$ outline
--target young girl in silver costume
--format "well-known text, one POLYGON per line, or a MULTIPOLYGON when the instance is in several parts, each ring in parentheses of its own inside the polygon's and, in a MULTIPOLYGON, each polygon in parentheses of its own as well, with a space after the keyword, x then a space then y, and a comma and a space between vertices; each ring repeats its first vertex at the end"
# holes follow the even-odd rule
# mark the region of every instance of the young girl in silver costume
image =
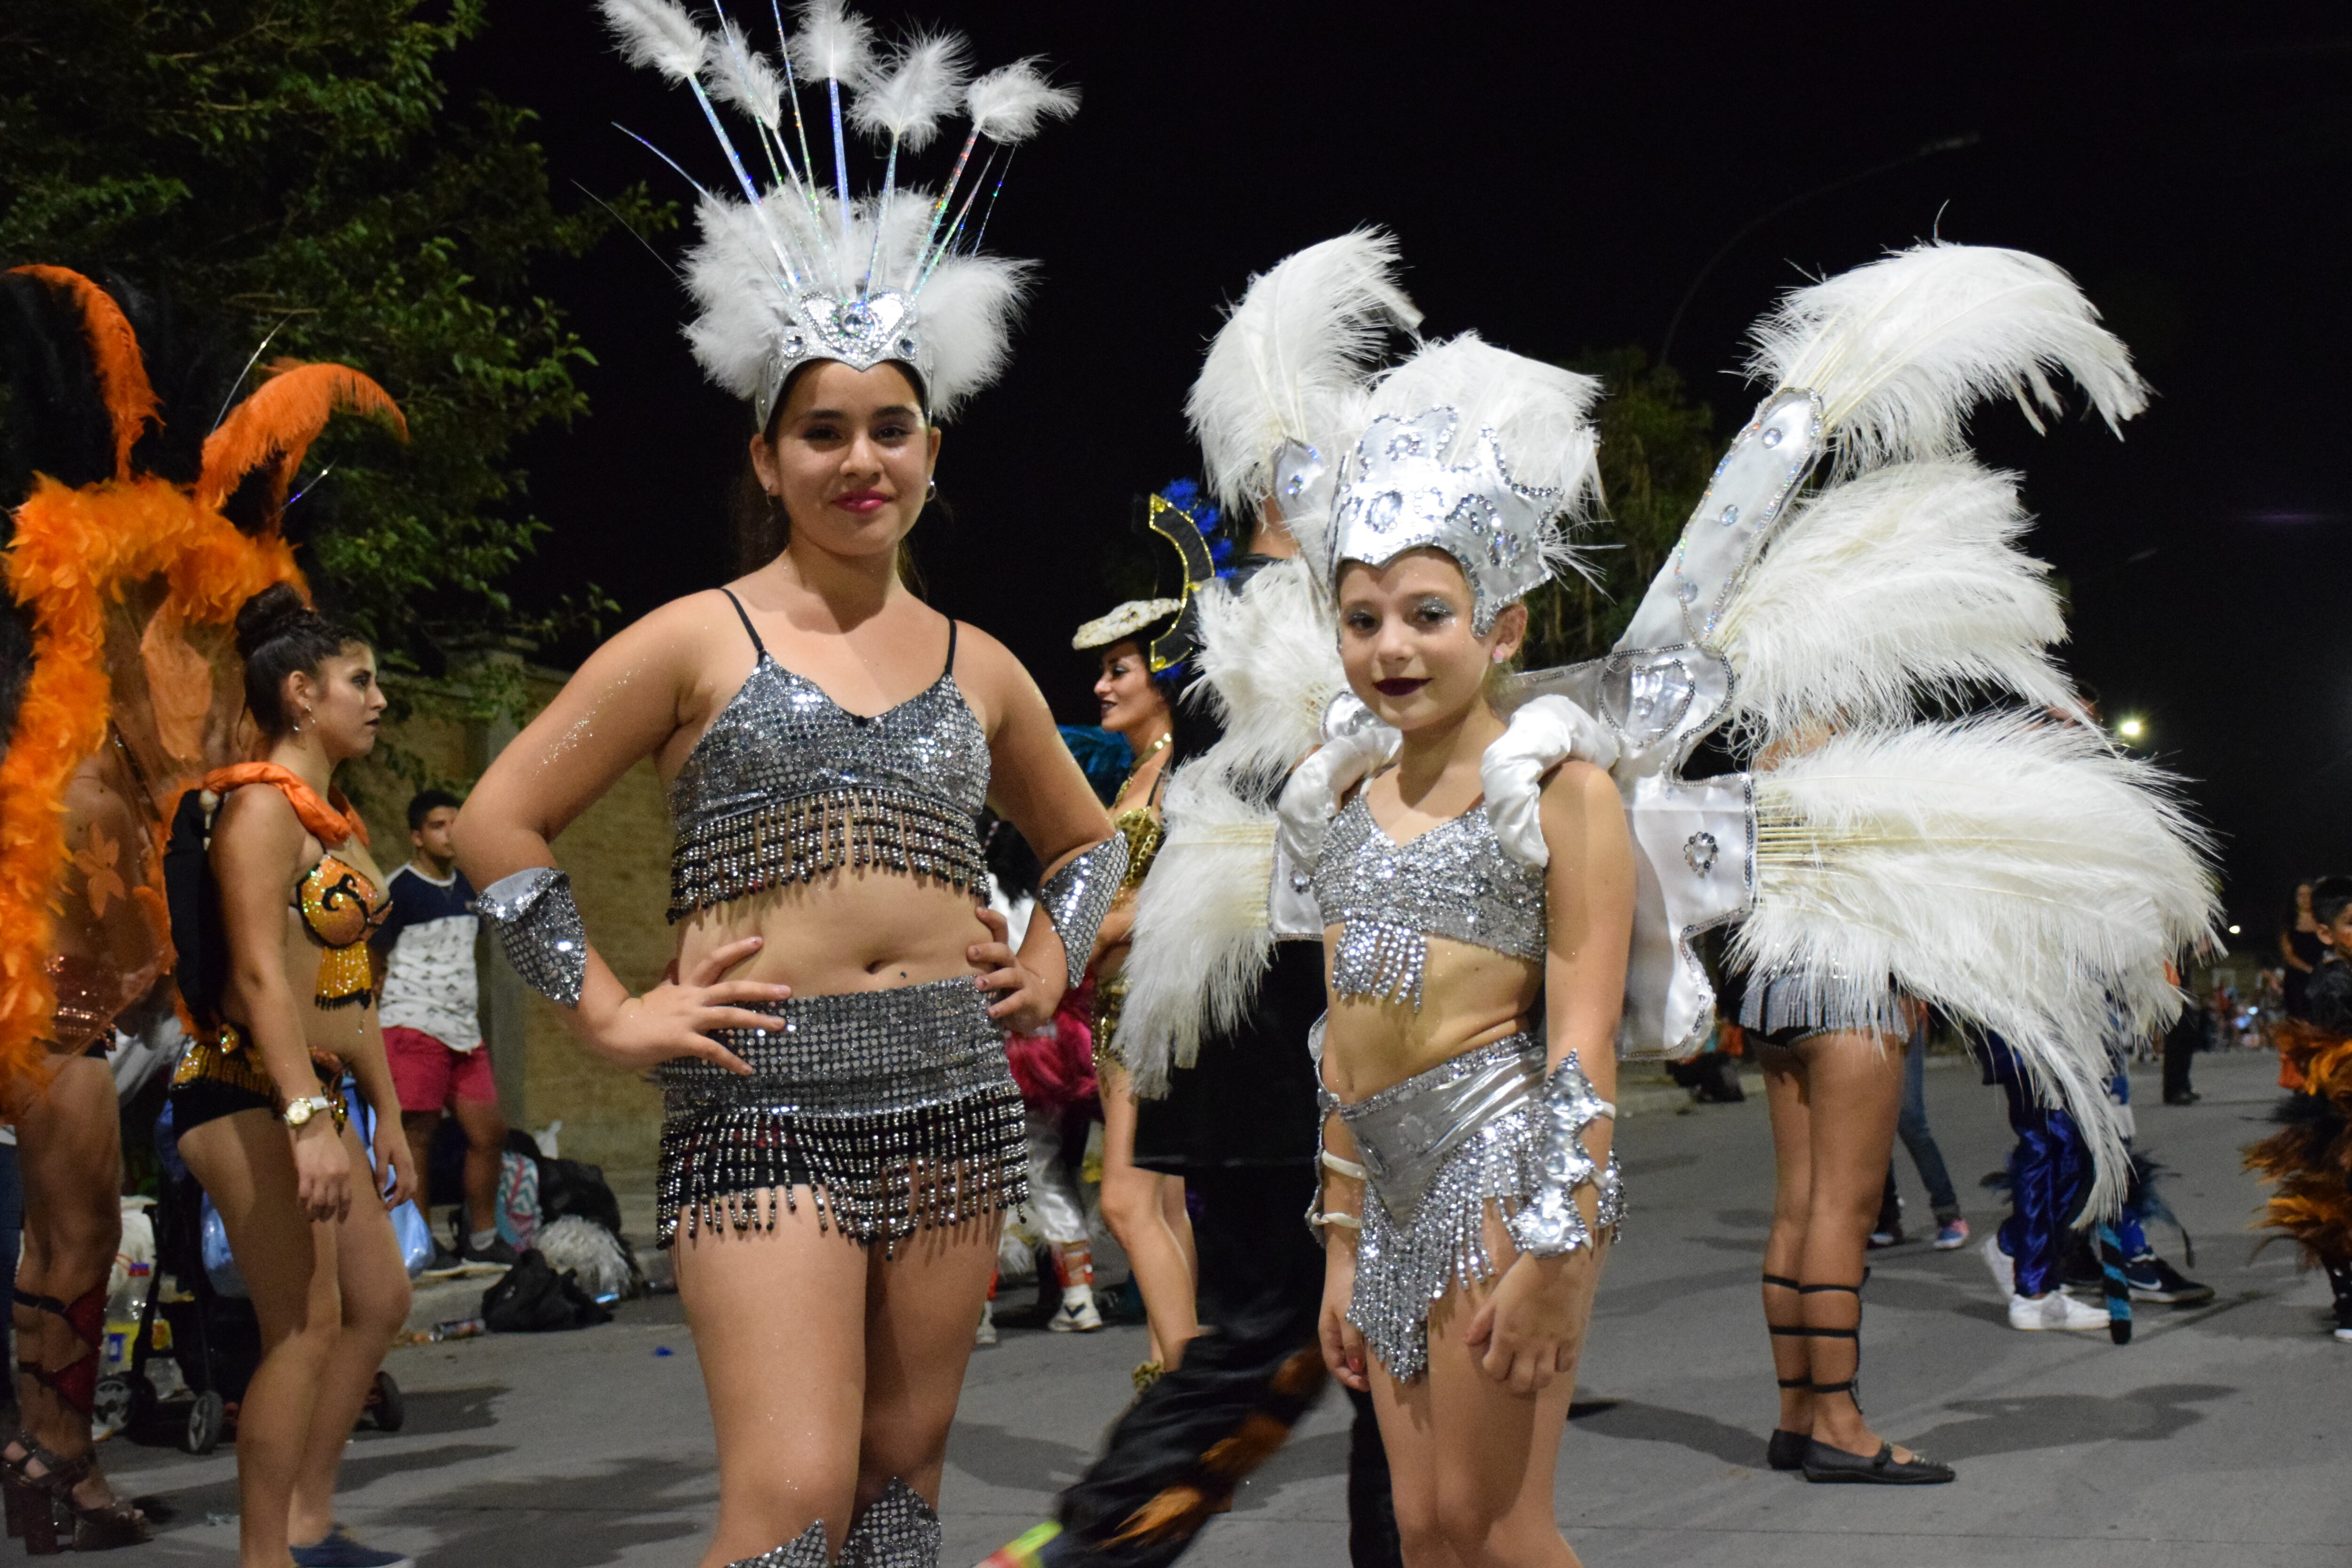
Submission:
POLYGON ((1506 727, 1488 694, 1526 633, 1523 595, 1544 580, 1559 551, 1558 524, 1592 486, 1591 382, 1464 337, 1421 350, 1373 391, 1370 423, 1339 468, 1325 546, 1348 683, 1362 704, 1294 775, 1281 803, 1291 883, 1310 887, 1325 927, 1330 1005, 1321 1031, 1326 1182, 1315 1219, 1328 1237, 1323 1352, 1336 1376, 1373 1394, 1393 1475, 1396 1518, 1407 1563, 1572 1563, 1552 1516, 1552 1474, 1599 1269, 1622 1205, 1611 1139, 1615 1056, 1633 903, 1633 853, 1615 787, 1599 768, 1570 760, 1507 803, 1494 798, 1481 772, 1506 727), (1494 812, 1533 814, 1541 864, 1506 850, 1494 812))
MULTIPOLYGON (((1022 1108, 1003 1050, 1003 1031, 1042 1026, 1085 961, 1126 858, 1029 676, 999 643, 924 605, 898 574, 899 551, 931 489, 943 416, 999 370, 1019 268, 965 250, 955 198, 894 188, 857 202, 791 158, 777 74, 733 32, 717 39, 665 0, 606 0, 604 9, 633 57, 702 90, 706 82, 758 122, 760 148, 730 158, 751 202, 704 197, 688 279, 703 312, 688 334, 707 372, 755 404, 751 465, 790 530, 782 555, 731 584, 660 608, 600 648, 481 780, 461 821, 459 854, 509 958, 606 1060, 655 1070, 665 1092, 658 1215, 705 1372, 719 1454, 720 1519, 703 1564, 929 1566, 938 1560, 937 1498, 948 1431, 994 1259, 1000 1214, 1024 1192, 1022 1108), (667 783, 677 833, 669 913, 680 934, 669 977, 636 995, 588 944, 551 841, 628 769, 649 757, 667 783), (1046 864, 1041 907, 1018 953, 989 908, 974 816, 985 802, 1015 825, 1046 864), (761 193, 742 170, 785 170, 761 193)), ((921 42, 867 70, 865 24, 829 6, 803 13, 792 56, 800 77, 827 81, 838 138, 843 84, 867 83, 850 117, 898 145, 921 146, 942 106, 961 100, 978 137, 1011 142, 1073 103, 1025 64, 961 85, 960 43, 921 42)))

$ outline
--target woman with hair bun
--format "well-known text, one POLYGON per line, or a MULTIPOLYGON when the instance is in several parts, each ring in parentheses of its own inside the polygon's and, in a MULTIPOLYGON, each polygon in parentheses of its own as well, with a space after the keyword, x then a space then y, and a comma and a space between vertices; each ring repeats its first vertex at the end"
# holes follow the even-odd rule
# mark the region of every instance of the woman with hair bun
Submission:
POLYGON ((411 1299, 389 1214, 416 1184, 375 1009, 367 940, 388 908, 361 821, 330 784, 336 766, 373 750, 384 705, 372 648, 279 584, 247 600, 236 621, 247 705, 266 743, 265 760, 216 770, 180 806, 169 858, 182 992, 199 1029, 173 1077, 170 1103, 181 1156, 218 1210, 259 1321, 263 1352, 239 1410, 240 1563, 254 1568, 309 1567, 389 1568, 405 1559, 355 1542, 333 1519, 333 1491, 342 1449, 411 1299), (342 1090, 347 1075, 373 1111, 373 1150, 347 1125, 342 1090))

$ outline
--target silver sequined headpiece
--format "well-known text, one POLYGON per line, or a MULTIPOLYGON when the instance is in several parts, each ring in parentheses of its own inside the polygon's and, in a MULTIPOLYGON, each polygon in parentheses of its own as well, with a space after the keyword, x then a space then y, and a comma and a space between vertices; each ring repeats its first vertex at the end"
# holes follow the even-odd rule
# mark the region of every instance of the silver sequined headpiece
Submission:
POLYGON ((1380 568, 1409 550, 1434 547, 1459 563, 1474 593, 1474 628, 1484 637, 1499 613, 1548 578, 1548 534, 1563 504, 1561 490, 1520 485, 1512 479, 1493 430, 1481 429, 1465 463, 1450 467, 1442 460, 1462 421, 1459 411, 1441 405, 1409 419, 1385 416, 1370 422, 1345 460, 1334 509, 1331 553, 1334 586, 1342 564, 1351 560, 1380 568))
POLYGON ((804 5, 787 37, 777 11, 779 54, 762 55, 721 6, 715 36, 673 0, 599 0, 626 58, 689 88, 725 155, 734 190, 725 195, 698 185, 700 240, 688 258, 685 279, 700 311, 686 333, 709 379, 753 404, 763 428, 793 373, 807 363, 832 360, 863 370, 895 362, 914 371, 929 416, 940 417, 1001 373, 1024 265, 978 252, 1010 153, 1046 119, 1073 112, 1076 94, 1050 84, 1032 59, 967 80, 965 43, 957 37, 915 37, 890 52, 874 48, 871 26, 834 0, 804 5), (899 184, 899 153, 926 147, 950 110, 961 107, 970 127, 943 186, 935 193, 899 184), (879 138, 888 156, 878 193, 853 196, 848 178, 847 127, 879 138), (811 150, 810 118, 830 121, 830 175, 811 150), (724 103, 751 132, 740 147, 718 112, 724 103), (803 87, 822 92, 820 114, 803 117, 803 87))

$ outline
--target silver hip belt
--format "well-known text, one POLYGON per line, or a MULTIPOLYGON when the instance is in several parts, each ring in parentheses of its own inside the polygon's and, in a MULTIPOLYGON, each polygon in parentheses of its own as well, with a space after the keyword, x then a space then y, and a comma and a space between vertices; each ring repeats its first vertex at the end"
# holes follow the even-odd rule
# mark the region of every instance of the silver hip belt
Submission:
MULTIPOLYGON (((1430 1308, 1454 1286, 1488 1279, 1496 1270, 1485 1237, 1486 1208, 1491 1200, 1507 1221, 1546 1188, 1549 1153, 1546 1050, 1539 1036, 1523 1032, 1476 1048, 1339 1111, 1358 1145, 1369 1178, 1349 1317, 1393 1378, 1404 1383, 1421 1375, 1427 1364, 1426 1320, 1430 1308)), ((1612 1235, 1622 1213, 1622 1184, 1613 1155, 1598 1173, 1598 1232, 1612 1235)))
POLYGON ((893 1241, 929 1226, 952 1224, 1013 1205, 1026 1196, 1025 1138, 1021 1102, 1006 1064, 1002 1026, 986 1016, 990 998, 968 977, 952 978, 899 988, 802 997, 752 1007, 777 1017, 772 1029, 716 1031, 714 1037, 753 1068, 747 1077, 695 1058, 667 1062, 656 1073, 666 1101, 657 1205, 657 1240, 667 1246, 682 1217, 688 1227, 773 1226, 777 1206, 796 1207, 795 1187, 808 1186, 821 1220, 862 1241, 893 1241))

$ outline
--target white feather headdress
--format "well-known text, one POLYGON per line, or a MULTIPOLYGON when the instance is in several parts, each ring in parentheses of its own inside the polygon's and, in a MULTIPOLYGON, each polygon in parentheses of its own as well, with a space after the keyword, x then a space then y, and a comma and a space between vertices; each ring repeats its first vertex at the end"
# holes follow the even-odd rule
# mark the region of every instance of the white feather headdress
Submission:
POLYGON ((1412 548, 1442 549, 1461 566, 1473 589, 1475 626, 1484 636, 1498 612, 1562 569, 1581 569, 1569 530, 1586 521, 1598 490, 1597 442, 1590 414, 1601 390, 1598 380, 1497 348, 1467 332, 1423 347, 1380 379, 1363 401, 1364 425, 1341 466, 1331 516, 1327 573, 1334 581, 1344 561, 1381 566, 1412 548))
POLYGON ((732 176, 728 195, 697 185, 699 238, 685 277, 700 313, 686 334, 710 379, 752 403, 763 426, 788 377, 803 363, 834 359, 863 369, 891 361, 914 368, 930 416, 942 418, 1001 373, 1026 267, 978 252, 1010 153, 1047 120, 1075 111, 1076 93, 1050 84, 1034 59, 1007 66, 967 83, 966 46, 956 37, 919 37, 877 55, 870 24, 835 0, 818 0, 801 10, 797 33, 786 38, 778 13, 779 57, 761 55, 723 10, 714 37, 673 0, 598 0, 625 57, 689 87, 719 142, 732 176), (926 147, 960 100, 971 123, 950 174, 936 193, 899 184, 899 153, 926 147), (879 191, 853 196, 848 172, 846 125, 887 141, 887 157, 879 191), (822 81, 831 136, 831 181, 812 154, 799 87, 822 81), (720 102, 738 112, 751 133, 747 157, 717 112, 720 102), (983 140, 988 152, 975 171, 971 156, 983 140))

